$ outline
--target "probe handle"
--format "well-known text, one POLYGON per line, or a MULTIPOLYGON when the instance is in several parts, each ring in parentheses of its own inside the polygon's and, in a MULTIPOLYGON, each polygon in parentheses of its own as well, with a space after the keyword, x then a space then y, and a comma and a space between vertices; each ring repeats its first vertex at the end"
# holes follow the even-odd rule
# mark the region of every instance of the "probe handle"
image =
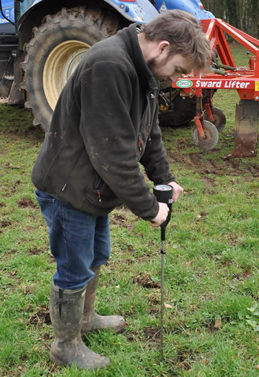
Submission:
POLYGON ((157 185, 153 187, 153 192, 158 202, 166 203, 168 205, 169 209, 168 215, 166 220, 165 222, 161 224, 161 240, 165 242, 165 231, 166 227, 170 220, 171 216, 171 211, 173 200, 172 198, 173 194, 173 187, 169 185, 157 185))

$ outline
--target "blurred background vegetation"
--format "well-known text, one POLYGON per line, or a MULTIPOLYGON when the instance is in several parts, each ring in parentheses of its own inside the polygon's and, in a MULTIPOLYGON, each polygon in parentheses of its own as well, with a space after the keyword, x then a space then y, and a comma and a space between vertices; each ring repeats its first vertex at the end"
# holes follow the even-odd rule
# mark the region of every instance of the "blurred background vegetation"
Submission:
POLYGON ((216 16, 214 17, 220 18, 232 25, 256 38, 259 38, 259 0, 220 0, 222 1, 214 0, 204 0, 202 1, 204 8, 212 12, 216 16))

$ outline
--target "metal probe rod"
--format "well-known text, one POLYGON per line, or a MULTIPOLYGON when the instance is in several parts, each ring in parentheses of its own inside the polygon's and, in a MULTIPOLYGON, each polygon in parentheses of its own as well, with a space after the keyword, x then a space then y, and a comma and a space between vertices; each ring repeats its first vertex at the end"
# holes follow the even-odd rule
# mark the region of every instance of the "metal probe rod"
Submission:
POLYGON ((161 359, 164 360, 164 333, 163 329, 164 323, 164 276, 165 256, 166 252, 165 251, 165 233, 166 227, 170 220, 171 216, 171 209, 173 201, 172 199, 173 193, 173 187, 169 185, 156 185, 153 190, 155 196, 158 202, 166 203, 169 208, 169 212, 166 221, 160 226, 161 232, 161 304, 160 335, 160 343, 161 359))
POLYGON ((165 241, 161 241, 161 303, 160 322, 161 326, 160 333, 160 348, 162 361, 164 358, 164 351, 163 353, 164 347, 164 340, 163 342, 164 334, 164 329, 163 331, 164 323, 164 275, 165 255, 165 246, 164 248, 165 241))

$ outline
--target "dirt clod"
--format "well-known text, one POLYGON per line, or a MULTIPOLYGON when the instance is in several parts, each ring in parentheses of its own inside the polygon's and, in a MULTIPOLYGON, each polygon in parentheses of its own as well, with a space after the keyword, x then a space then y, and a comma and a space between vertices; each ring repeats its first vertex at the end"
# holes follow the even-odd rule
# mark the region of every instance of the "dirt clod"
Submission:
POLYGON ((119 213, 112 213, 110 218, 110 222, 112 225, 116 225, 121 226, 127 229, 131 232, 133 231, 135 226, 135 222, 129 221, 128 216, 128 209, 124 208, 126 207, 121 206, 120 209, 121 212, 119 213))
POLYGON ((113 214, 113 215, 111 219, 111 224, 119 225, 123 225, 126 221, 126 218, 123 216, 119 214, 113 214))
POLYGON ((10 226, 12 224, 11 221, 0 221, 0 228, 4 228, 10 226))
POLYGON ((160 283, 156 282, 154 282, 149 274, 140 273, 140 274, 134 277, 133 280, 134 283, 137 283, 141 285, 145 288, 160 288, 160 283))
POLYGON ((195 352, 194 352, 187 350, 179 350, 177 353, 177 361, 179 362, 179 366, 184 369, 186 370, 190 370, 192 366, 193 361, 195 360, 196 356, 195 352))
POLYGON ((206 189, 210 189, 211 187, 215 187, 215 179, 206 177, 203 177, 202 181, 204 182, 206 189))
POLYGON ((254 165, 250 167, 250 172, 252 173, 253 177, 259 177, 259 165, 254 165))
POLYGON ((34 255, 38 255, 43 253, 43 250, 36 248, 32 248, 34 249, 30 249, 29 252, 30 254, 34 255))
POLYGON ((156 328, 155 328, 148 327, 144 328, 144 333, 146 338, 149 339, 160 339, 160 329, 156 328))
POLYGON ((139 334, 137 332, 131 331, 125 331, 124 334, 129 342, 133 342, 139 339, 139 334))
POLYGON ((22 198, 18 203, 18 206, 24 208, 28 207, 35 208, 38 206, 30 199, 26 198, 22 198))
POLYGON ((51 323, 49 310, 47 308, 43 308, 41 309, 30 317, 29 322, 31 324, 35 325, 42 326, 44 323, 48 325, 51 323))

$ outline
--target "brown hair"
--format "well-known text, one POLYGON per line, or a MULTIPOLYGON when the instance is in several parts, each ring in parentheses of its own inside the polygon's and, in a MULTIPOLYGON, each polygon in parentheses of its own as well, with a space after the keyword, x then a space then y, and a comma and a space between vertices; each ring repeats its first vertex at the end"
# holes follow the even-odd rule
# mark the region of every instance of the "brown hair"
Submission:
POLYGON ((170 10, 160 15, 147 24, 142 26, 141 30, 144 34, 146 39, 150 41, 160 41, 165 40, 169 42, 171 46, 170 49, 170 54, 173 55, 180 54, 189 60, 190 60, 194 70, 202 71, 208 68, 210 60, 210 46, 205 34, 202 29, 197 23, 197 20, 190 14, 184 11, 178 10, 170 10))

